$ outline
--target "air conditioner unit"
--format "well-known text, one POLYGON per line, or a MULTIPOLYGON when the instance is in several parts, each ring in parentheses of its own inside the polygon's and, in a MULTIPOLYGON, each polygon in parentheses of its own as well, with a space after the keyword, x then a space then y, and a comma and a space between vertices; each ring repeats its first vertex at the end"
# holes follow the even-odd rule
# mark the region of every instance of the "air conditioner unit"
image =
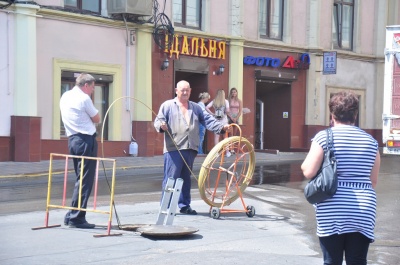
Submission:
POLYGON ((139 16, 151 16, 152 14, 153 4, 153 0, 108 0, 107 9, 108 7, 108 14, 111 16, 122 14, 129 14, 139 16))

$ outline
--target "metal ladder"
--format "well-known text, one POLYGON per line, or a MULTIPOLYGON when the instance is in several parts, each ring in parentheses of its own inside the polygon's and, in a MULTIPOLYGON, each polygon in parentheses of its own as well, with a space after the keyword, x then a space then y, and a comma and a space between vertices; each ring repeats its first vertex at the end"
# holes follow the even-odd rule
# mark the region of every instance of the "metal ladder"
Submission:
POLYGON ((156 225, 172 225, 175 216, 179 198, 181 193, 181 189, 183 184, 183 179, 179 178, 178 179, 168 178, 167 182, 164 189, 161 205, 156 223, 156 225))

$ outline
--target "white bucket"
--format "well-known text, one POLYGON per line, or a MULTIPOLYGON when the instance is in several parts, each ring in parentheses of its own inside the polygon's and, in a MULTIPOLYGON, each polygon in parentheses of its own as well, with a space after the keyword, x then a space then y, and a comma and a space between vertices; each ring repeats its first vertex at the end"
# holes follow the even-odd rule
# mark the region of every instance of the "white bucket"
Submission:
POLYGON ((132 156, 136 157, 138 154, 138 144, 135 142, 131 142, 129 148, 129 155, 132 156))

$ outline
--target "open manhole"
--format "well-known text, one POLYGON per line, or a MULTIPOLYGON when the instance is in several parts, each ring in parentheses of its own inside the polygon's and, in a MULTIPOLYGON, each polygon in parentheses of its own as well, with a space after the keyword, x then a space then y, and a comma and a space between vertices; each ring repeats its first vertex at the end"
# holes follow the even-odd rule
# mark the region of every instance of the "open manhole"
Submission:
POLYGON ((122 230, 138 232, 145 236, 162 237, 176 237, 190 235, 197 232, 198 230, 197 228, 184 226, 162 225, 136 224, 132 224, 130 225, 121 225, 120 227, 122 230))

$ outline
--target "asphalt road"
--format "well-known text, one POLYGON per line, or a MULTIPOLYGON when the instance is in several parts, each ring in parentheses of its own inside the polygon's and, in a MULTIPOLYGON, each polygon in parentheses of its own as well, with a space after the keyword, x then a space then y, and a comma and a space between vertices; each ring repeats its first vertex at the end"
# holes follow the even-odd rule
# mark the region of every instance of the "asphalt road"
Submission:
MULTIPOLYGON (((223 214, 220 220, 227 223, 214 222, 208 217, 207 206, 201 201, 197 188, 196 180, 193 180, 193 204, 199 212, 199 220, 189 219, 191 225, 200 225, 200 235, 194 236, 193 241, 207 238, 208 234, 203 230, 210 229, 218 234, 217 228, 230 234, 225 236, 231 240, 252 245, 258 255, 247 259, 253 264, 321 264, 321 256, 315 233, 315 220, 313 207, 303 199, 302 188, 306 185, 299 168, 301 161, 258 164, 251 185, 245 190, 244 200, 256 206, 256 216, 252 219, 236 214, 223 214), (272 232, 270 224, 275 224, 275 232, 288 233, 287 243, 270 241, 266 238, 258 238, 256 230, 245 225, 246 221, 253 225, 255 229, 268 230, 272 232), (245 243, 239 234, 233 232, 236 228, 248 230, 245 243), (266 253, 267 251, 270 259, 268 263, 260 262, 266 253), (305 249, 300 248, 295 242, 304 242, 305 249), (241 220, 245 226, 231 227, 237 225, 236 221, 241 220), (273 245, 287 248, 286 250, 275 249, 273 245), (269 250, 262 249, 264 244, 269 250), (290 253, 280 257, 281 253, 290 253), (292 237, 293 245, 289 244, 292 237), (205 228, 201 226, 204 221, 205 228)), ((368 264, 400 264, 400 226, 398 220, 400 216, 400 173, 399 157, 383 156, 377 189, 378 199, 378 209, 376 227, 376 241, 371 245, 368 258, 368 264)), ((146 222, 147 213, 152 212, 150 223, 155 221, 157 203, 160 199, 161 173, 155 170, 127 170, 117 170, 117 181, 115 202, 119 220, 122 224, 146 222), (143 213, 139 216, 134 214, 137 211, 143 213)), ((45 209, 47 192, 47 177, 0 179, 0 225, 13 229, 13 222, 19 222, 20 218, 34 220, 41 219, 45 209)), ((22 259, 19 253, 4 249, 6 245, 12 247, 11 242, 21 240, 17 232, 6 232, 0 240, 1 249, 0 264, 43 264, 54 261, 51 257, 43 259, 43 254, 22 259)), ((220 255, 214 259, 205 257, 202 263, 200 252, 196 257, 197 262, 187 262, 182 264, 205 264, 209 261, 224 264, 241 264, 239 256, 241 251, 251 251, 246 246, 237 247, 228 244, 225 252, 216 253, 209 250, 209 255, 220 255)), ((108 197, 108 185, 103 176, 100 182, 98 201, 99 205, 107 205, 108 197)), ((62 176, 55 176, 53 181, 52 196, 59 199, 62 195, 62 176)), ((179 257, 189 257, 181 252, 176 258, 169 256, 168 261, 179 262, 179 257)), ((181 225, 185 220, 185 216, 176 216, 176 222, 181 225)), ((53 215, 62 220, 63 212, 57 210, 53 215)), ((163 245, 159 251, 175 251, 163 245)), ((123 259, 113 264, 131 264, 123 259)), ((46 246, 51 253, 61 251, 56 248, 51 252, 51 246, 46 246)), ((157 257, 150 262, 142 264, 157 264, 157 257)), ((70 182, 67 190, 72 190, 72 182, 70 182)), ((141 261, 145 260, 145 252, 139 252, 143 255, 141 261)), ((84 262, 85 258, 76 254, 78 258, 84 262)), ((151 249, 157 246, 145 243, 151 249)), ((109 264, 106 262, 93 262, 97 264, 109 264)), ((66 261, 58 264, 72 264, 66 261)), ((37 230, 35 235, 42 235, 37 230)), ((32 251, 33 245, 27 252, 32 251)), ((29 223, 28 228, 34 225, 29 223)), ((66 232, 68 228, 60 231, 66 232)))

